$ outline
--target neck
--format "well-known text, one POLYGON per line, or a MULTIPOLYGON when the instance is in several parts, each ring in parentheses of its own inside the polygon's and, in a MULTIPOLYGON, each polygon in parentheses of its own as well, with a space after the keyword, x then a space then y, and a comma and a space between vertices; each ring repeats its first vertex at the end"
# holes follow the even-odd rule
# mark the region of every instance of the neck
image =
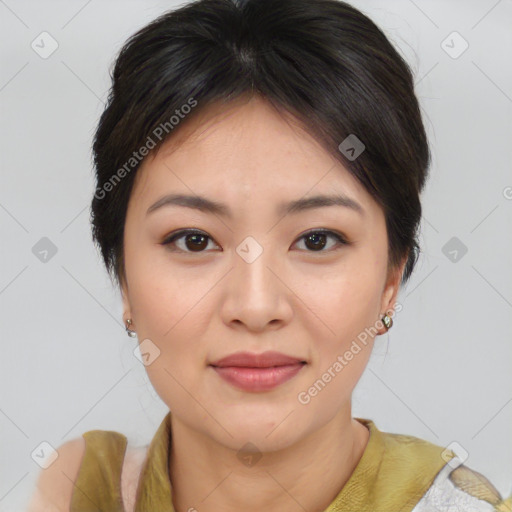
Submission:
POLYGON ((172 436, 170 463, 173 502, 176 512, 185 512, 196 509, 202 512, 233 512, 241 510, 248 512, 285 512, 322 511, 326 509, 349 479, 363 454, 369 439, 369 429, 351 417, 350 408, 341 411, 328 423, 291 446, 278 451, 264 453, 254 466, 241 464, 237 457, 237 452, 216 442, 202 433, 191 429, 173 415, 171 420, 172 436))

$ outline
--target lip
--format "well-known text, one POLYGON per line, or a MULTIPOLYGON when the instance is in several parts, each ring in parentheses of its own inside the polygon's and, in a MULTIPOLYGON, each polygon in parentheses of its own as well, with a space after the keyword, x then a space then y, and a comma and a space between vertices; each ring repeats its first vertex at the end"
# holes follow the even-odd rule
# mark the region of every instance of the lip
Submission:
POLYGON ((295 365, 304 362, 302 359, 273 351, 267 351, 259 354, 247 352, 238 352, 225 357, 211 363, 212 366, 217 367, 234 367, 257 368, 267 368, 277 366, 295 365))
POLYGON ((211 364, 210 365, 220 377, 232 385, 242 390, 255 392, 271 390, 294 377, 307 363, 299 358, 288 356, 278 352, 269 351, 261 354, 254 354, 246 352, 239 352, 223 358, 211 364))

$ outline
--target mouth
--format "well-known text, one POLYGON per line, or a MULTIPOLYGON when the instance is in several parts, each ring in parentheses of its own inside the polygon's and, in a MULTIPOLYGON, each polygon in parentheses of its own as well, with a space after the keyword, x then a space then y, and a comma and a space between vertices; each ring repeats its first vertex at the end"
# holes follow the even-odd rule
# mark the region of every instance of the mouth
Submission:
POLYGON ((209 365, 224 381, 237 388, 245 391, 254 392, 268 391, 273 389, 296 376, 307 363, 306 361, 301 359, 274 352, 267 352, 262 354, 237 353, 221 359, 209 365))

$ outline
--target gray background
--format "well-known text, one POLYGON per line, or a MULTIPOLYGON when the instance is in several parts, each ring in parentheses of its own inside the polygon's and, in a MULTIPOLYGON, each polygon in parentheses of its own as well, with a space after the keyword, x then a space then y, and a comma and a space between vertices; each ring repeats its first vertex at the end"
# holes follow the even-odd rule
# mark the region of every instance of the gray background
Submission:
MULTIPOLYGON (((30 455, 43 440, 55 447, 93 428, 121 431, 135 446, 148 443, 167 410, 150 385, 143 366, 133 354, 136 342, 123 333, 121 299, 112 286, 91 241, 88 210, 94 187, 90 151, 91 138, 110 84, 108 70, 119 47, 134 31, 177 3, 170 1, 0 1, 1 57, 0 88, 1 119, 0 254, 0 330, 2 354, 0 361, 0 511, 22 510, 40 470, 30 455), (45 30, 59 43, 56 51, 44 60, 30 45, 45 30), (58 250, 54 255, 39 253, 46 236, 58 250)), ((378 0, 351 2, 372 18, 395 43, 412 66, 432 148, 431 178, 425 191, 421 241, 424 249, 412 279, 397 298, 403 307, 388 335, 379 336, 369 365, 354 394, 354 416, 372 418, 381 430, 414 435, 446 447, 455 441, 469 454, 466 464, 487 476, 504 496, 512 492, 512 167, 512 1, 378 0), (463 42, 454 31, 470 44, 460 56, 463 42)))

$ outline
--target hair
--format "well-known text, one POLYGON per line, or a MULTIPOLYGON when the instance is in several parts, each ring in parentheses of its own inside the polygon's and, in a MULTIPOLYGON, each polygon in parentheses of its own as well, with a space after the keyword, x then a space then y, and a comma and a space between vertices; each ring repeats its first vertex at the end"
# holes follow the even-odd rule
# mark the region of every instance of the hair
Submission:
POLYGON ((388 271, 397 269, 404 264, 400 285, 407 283, 421 251, 417 240, 422 210, 419 196, 425 184, 431 157, 410 68, 381 30, 367 16, 347 3, 337 0, 195 0, 177 9, 166 12, 132 35, 121 49, 110 72, 112 83, 107 102, 98 124, 92 147, 96 176, 96 189, 91 205, 92 239, 98 246, 109 275, 120 284, 125 280, 123 237, 127 208, 136 173, 142 160, 138 153, 154 152, 183 125, 209 105, 226 105, 238 98, 259 95, 280 112, 289 114, 360 182, 382 208, 385 216, 388 240, 388 271), (364 144, 364 151, 356 158, 348 158, 340 145, 351 134, 364 144))

